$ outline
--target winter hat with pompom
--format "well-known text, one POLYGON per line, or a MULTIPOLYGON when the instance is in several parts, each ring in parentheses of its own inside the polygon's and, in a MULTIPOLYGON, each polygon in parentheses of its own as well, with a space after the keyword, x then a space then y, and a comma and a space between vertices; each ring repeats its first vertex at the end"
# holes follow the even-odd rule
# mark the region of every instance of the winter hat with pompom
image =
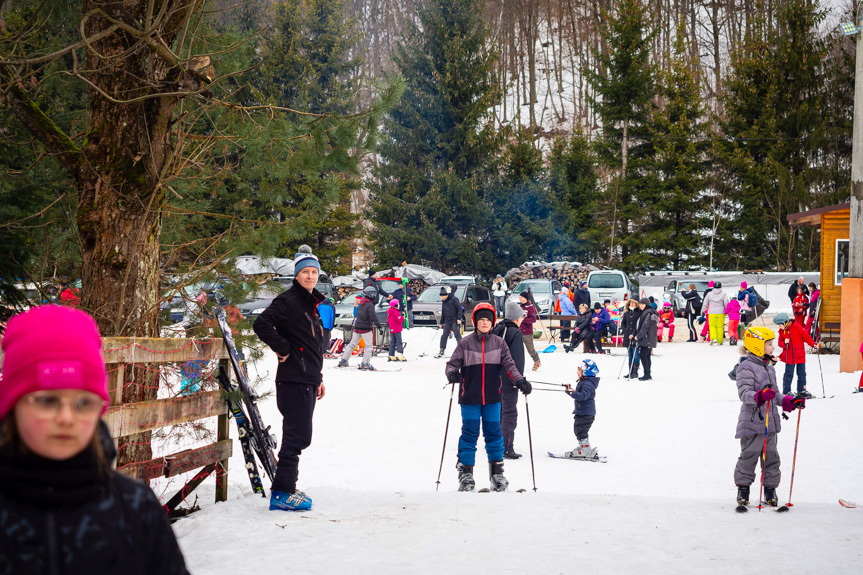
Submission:
POLYGON ((96 394, 108 403, 107 381, 100 334, 95 320, 84 311, 63 306, 47 305, 36 307, 9 320, 2 344, 4 354, 2 379, 0 379, 0 418, 5 418, 23 396, 39 391, 66 389, 76 389, 96 394))

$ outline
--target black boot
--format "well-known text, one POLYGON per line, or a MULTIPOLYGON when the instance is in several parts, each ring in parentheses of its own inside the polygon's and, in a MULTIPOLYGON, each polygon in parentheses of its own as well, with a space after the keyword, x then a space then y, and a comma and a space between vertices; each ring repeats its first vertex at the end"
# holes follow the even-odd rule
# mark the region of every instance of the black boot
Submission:
POLYGON ((489 462, 489 472, 491 485, 490 487, 491 491, 501 492, 506 491, 508 485, 508 481, 503 474, 503 461, 498 461, 496 462, 489 462))
POLYGON ((748 505, 749 501, 750 491, 750 486, 746 485, 738 485, 737 501, 738 505, 748 505))
POLYGON ((512 449, 508 449, 510 450, 505 451, 503 455, 504 459, 516 460, 522 457, 522 454, 519 454, 512 449))
POLYGON ((769 506, 774 507, 778 506, 778 498, 776 494, 776 489, 772 487, 764 487, 764 503, 769 506))
POLYGON ((464 465, 459 462, 456 467, 458 471, 459 475, 458 474, 459 486, 458 491, 475 491, 475 482, 473 476, 473 466, 464 465))

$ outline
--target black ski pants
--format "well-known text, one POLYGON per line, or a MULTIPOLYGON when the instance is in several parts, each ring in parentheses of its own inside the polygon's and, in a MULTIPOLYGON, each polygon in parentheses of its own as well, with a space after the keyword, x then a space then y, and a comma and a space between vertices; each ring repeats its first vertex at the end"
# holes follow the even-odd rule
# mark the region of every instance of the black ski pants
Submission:
POLYGON ((312 419, 316 403, 317 387, 309 384, 299 384, 287 382, 277 382, 277 402, 278 408, 283 417, 283 424, 281 446, 278 456, 276 476, 271 490, 289 493, 295 492, 298 475, 299 454, 310 445, 312 437, 312 419))
POLYGON ((578 440, 588 439, 590 429, 595 419, 595 415, 574 415, 574 432, 578 440))
POLYGON ((440 349, 446 349, 446 346, 450 332, 452 332, 457 342, 461 340, 460 326, 456 320, 447 320, 443 325, 442 334, 440 342, 440 349))
POLYGON ((644 373, 643 377, 651 377, 651 356, 652 348, 645 346, 638 346, 639 354, 644 373))
POLYGON ((517 426, 517 419, 518 415, 517 408, 518 396, 519 392, 517 388, 512 387, 505 382, 501 390, 501 425, 505 452, 513 452, 514 432, 517 426))
POLYGON ((696 328, 695 324, 697 317, 695 314, 687 313, 686 315, 686 319, 689 332, 689 341, 698 341, 698 332, 696 328))

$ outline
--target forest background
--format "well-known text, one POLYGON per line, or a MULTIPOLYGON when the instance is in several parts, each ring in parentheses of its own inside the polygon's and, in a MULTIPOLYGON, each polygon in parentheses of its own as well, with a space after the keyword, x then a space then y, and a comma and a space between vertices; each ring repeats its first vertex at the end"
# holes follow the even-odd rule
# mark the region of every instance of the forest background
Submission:
POLYGON ((0 1, 0 244, 9 255, 0 261, 0 288, 10 295, 15 282, 82 278, 83 303, 107 334, 151 335, 158 329, 158 310, 167 276, 194 282, 216 272, 231 275, 230 257, 247 254, 292 257, 299 243, 310 244, 330 273, 348 273, 360 248, 370 249, 374 265, 390 266, 405 259, 450 272, 469 272, 488 277, 527 260, 580 260, 636 272, 648 269, 813 269, 818 267, 818 232, 788 227, 786 214, 846 201, 849 194, 855 43, 837 29, 858 8, 854 2, 825 5, 809 0, 146 0, 118 4, 104 0, 0 1))

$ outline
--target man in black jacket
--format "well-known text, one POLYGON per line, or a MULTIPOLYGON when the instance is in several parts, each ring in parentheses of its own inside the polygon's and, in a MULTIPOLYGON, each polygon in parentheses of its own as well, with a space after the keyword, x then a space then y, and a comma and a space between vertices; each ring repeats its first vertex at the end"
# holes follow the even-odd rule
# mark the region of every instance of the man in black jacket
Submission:
POLYGON ((439 327, 443 330, 440 342, 440 352, 434 357, 439 358, 445 354, 445 350, 450 332, 454 333, 457 343, 461 340, 460 327, 461 323, 462 309, 460 301, 455 294, 455 285, 440 287, 440 297, 442 298, 441 323, 439 327))
POLYGON ((588 306, 588 310, 591 308, 590 293, 587 287, 587 282, 583 280, 580 284, 579 289, 574 292, 573 303, 576 310, 579 310, 580 306, 582 303, 588 306))
POLYGON ((323 355, 320 342, 323 335, 323 327, 316 308, 326 297, 315 289, 320 271, 319 262, 310 249, 301 247, 294 261, 295 277, 291 288, 276 297, 270 305, 255 321, 253 327, 257 336, 276 353, 279 363, 276 376, 277 404, 283 418, 283 432, 275 479, 272 486, 270 510, 302 511, 311 509, 312 499, 296 489, 299 455, 312 441, 312 420, 316 401, 325 396, 325 387, 322 381, 323 355))
MULTIPOLYGON (((519 372, 523 374, 525 363, 525 353, 524 342, 520 326, 526 313, 517 302, 507 301, 505 305, 504 320, 493 328, 491 333, 504 339, 519 372)), ((517 413, 518 389, 513 380, 505 373, 501 378, 501 426, 504 443, 504 451, 503 458, 508 459, 518 459, 522 455, 514 451, 514 432, 517 425, 518 411, 517 413)))
POLYGON ((789 300, 793 303, 798 294, 797 292, 798 288, 802 288, 804 291, 804 295, 808 297, 810 294, 808 287, 805 282, 805 278, 801 275, 797 280, 790 285, 788 293, 789 300))

